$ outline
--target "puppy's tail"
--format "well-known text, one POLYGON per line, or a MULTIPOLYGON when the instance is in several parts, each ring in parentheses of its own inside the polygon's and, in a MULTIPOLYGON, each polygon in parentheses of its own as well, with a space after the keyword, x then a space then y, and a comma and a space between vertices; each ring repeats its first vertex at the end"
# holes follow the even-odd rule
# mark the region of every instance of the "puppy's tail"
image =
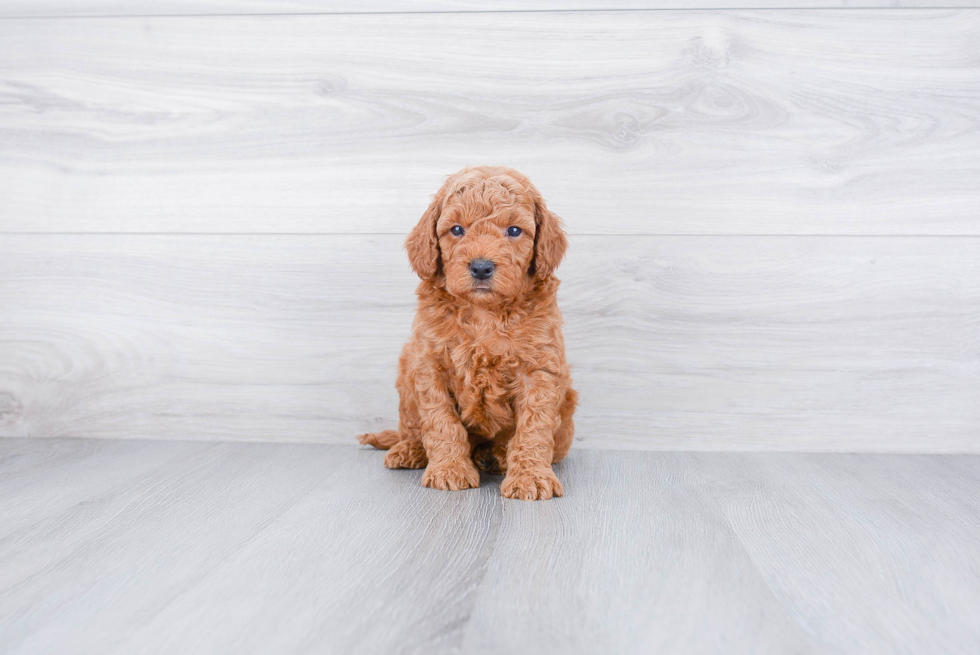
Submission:
POLYGON ((363 444, 372 446, 379 449, 386 450, 393 446, 401 440, 397 430, 386 430, 376 433, 368 433, 357 436, 358 441, 363 444))

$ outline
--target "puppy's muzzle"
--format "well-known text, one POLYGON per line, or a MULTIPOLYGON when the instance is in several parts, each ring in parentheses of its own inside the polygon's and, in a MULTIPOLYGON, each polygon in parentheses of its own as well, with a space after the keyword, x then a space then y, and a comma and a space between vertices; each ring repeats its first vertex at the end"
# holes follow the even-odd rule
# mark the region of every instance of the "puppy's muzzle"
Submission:
POLYGON ((486 280, 491 277, 495 269, 495 265, 492 261, 484 259, 475 259, 470 262, 469 266, 470 272, 472 277, 478 280, 486 280))

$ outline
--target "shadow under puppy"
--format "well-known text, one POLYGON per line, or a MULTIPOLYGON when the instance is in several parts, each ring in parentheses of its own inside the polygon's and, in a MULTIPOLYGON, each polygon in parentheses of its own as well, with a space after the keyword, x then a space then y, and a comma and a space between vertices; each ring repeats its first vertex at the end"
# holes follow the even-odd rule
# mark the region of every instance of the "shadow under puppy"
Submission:
POLYGON ((407 239, 406 247, 412 268, 422 280, 417 290, 418 306, 412 333, 401 354, 396 386, 400 396, 398 429, 359 436, 359 442, 388 450, 384 462, 388 468, 426 468, 421 484, 435 489, 454 490, 479 487, 478 463, 486 472, 506 474, 501 486, 502 496, 526 500, 545 499, 564 494, 562 486, 551 466, 566 456, 573 438, 573 414, 577 400, 565 358, 561 316, 556 298, 559 281, 553 274, 568 247, 560 219, 548 210, 542 197, 526 176, 504 167, 474 167, 450 176, 407 239))

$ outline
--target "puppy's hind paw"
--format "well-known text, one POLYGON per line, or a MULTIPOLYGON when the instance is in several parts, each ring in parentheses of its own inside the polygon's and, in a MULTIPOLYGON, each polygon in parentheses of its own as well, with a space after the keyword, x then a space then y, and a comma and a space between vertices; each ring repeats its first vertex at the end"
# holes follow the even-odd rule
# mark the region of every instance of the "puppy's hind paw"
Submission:
POLYGON ((479 487, 480 479, 479 472, 470 460, 465 460, 448 464, 428 465, 422 478, 422 485, 429 488, 453 491, 479 487))
POLYGON ((524 500, 543 500, 562 496, 564 492, 561 483, 551 468, 539 470, 512 472, 507 475, 501 484, 501 495, 508 498, 524 500))
POLYGON ((406 440, 396 443, 386 454, 384 460, 384 464, 387 468, 394 469, 420 469, 426 467, 427 463, 427 456, 422 444, 417 441, 406 440))

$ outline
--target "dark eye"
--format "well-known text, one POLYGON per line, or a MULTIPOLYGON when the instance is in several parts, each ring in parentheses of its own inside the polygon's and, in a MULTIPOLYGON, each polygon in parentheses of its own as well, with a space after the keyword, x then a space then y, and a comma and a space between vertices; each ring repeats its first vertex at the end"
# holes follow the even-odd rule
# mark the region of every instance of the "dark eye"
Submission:
POLYGON ((507 235, 513 237, 519 236, 522 232, 521 228, 514 226, 512 226, 507 229, 507 235))
POLYGON ((452 227, 450 231, 453 235, 457 236, 461 236, 464 234, 464 230, 461 226, 457 225, 456 225, 452 227))

